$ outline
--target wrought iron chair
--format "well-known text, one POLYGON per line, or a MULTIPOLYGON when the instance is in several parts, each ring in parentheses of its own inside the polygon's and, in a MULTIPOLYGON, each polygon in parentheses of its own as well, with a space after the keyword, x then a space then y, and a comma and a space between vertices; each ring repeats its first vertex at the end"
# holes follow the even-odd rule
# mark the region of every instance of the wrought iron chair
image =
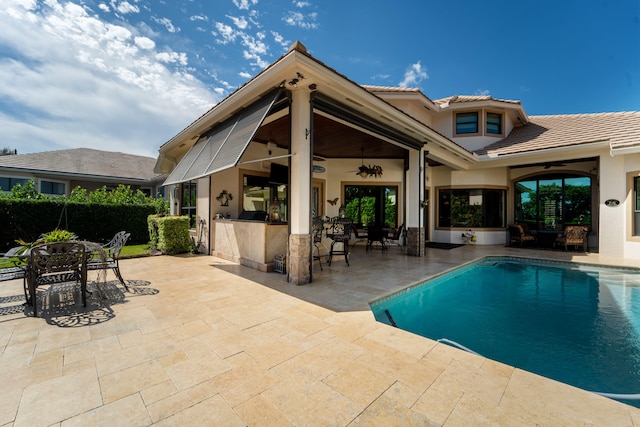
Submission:
POLYGON ((385 238, 385 233, 381 225, 375 225, 368 227, 368 238, 366 248, 367 252, 371 246, 375 243, 380 243, 381 247, 383 251, 387 249, 385 238))
POLYGON ((0 282, 18 279, 22 279, 25 296, 25 300, 29 300, 28 293, 26 267, 26 261, 28 257, 28 253, 26 252, 24 247, 21 246, 12 248, 1 256, 4 258, 12 258, 14 261, 14 266, 2 268, 0 268, 0 282))
POLYGON ((363 242, 367 243, 368 239, 368 236, 367 229, 363 228, 361 224, 353 224, 353 228, 352 229, 354 234, 355 240, 351 247, 355 247, 358 243, 363 242))
POLYGON ((333 255, 344 255, 347 266, 349 265, 349 242, 351 238, 351 231, 353 226, 353 222, 351 219, 338 217, 333 219, 331 228, 329 232, 327 232, 327 237, 332 240, 329 254, 328 265, 331 266, 333 255), (335 247, 336 244, 342 244, 342 250, 337 250, 335 247))
POLYGON ((402 252, 404 253, 404 245, 406 237, 406 229, 404 224, 402 224, 397 228, 392 230, 392 233, 387 236, 385 240, 388 248, 390 242, 395 245, 396 243, 400 247, 402 252))
POLYGON ((87 279, 86 272, 86 254, 84 245, 76 242, 56 242, 31 248, 27 266, 27 284, 29 297, 27 303, 32 304, 34 316, 37 316, 37 305, 36 290, 38 286, 74 281, 79 282, 83 304, 86 308, 87 279))
POLYGON ((322 241, 322 234, 324 230, 324 218, 320 217, 315 217, 317 218, 313 218, 312 224, 312 228, 313 242, 318 255, 313 255, 313 260, 318 260, 321 272, 323 269, 321 262, 320 245, 322 241))
POLYGON ((101 253, 92 253, 90 258, 87 263, 87 269, 91 271, 94 270, 112 269, 118 279, 128 292, 130 290, 125 280, 123 278, 119 269, 119 260, 120 254, 130 235, 131 234, 125 231, 120 231, 106 244, 102 248, 101 253))

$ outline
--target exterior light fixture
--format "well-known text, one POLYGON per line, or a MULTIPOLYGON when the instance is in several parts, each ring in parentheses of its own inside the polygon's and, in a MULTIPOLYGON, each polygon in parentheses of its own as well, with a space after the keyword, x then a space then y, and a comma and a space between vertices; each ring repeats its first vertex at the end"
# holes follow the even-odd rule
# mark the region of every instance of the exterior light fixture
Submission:
POLYGON ((288 83, 289 85, 293 87, 297 87, 297 85, 299 81, 299 79, 295 78, 291 80, 288 83))

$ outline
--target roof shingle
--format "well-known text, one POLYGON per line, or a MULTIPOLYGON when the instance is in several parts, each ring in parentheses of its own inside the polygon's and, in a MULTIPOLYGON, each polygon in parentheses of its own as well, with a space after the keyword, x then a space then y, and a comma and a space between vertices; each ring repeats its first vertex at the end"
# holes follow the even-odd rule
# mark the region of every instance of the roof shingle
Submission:
POLYGON ((640 146, 640 112, 619 112, 615 113, 580 114, 572 115, 529 116, 530 122, 522 126, 514 128, 507 137, 480 150, 475 152, 479 155, 499 156, 555 148, 572 146, 600 142, 609 142, 611 149, 640 146))
POLYGON ((91 176, 114 177, 145 180, 151 180, 159 176, 154 172, 155 158, 115 152, 110 152, 85 148, 72 149, 13 155, 0 156, 0 168, 8 168, 24 170, 43 171, 91 176))

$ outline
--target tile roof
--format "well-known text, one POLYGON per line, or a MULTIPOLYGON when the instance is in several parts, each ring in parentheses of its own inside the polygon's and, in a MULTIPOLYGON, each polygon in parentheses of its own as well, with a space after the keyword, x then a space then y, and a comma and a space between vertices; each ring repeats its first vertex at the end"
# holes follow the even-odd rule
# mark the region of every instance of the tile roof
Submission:
POLYGON ((495 101, 516 104, 520 106, 521 102, 517 100, 509 100, 494 98, 488 95, 484 96, 460 95, 455 95, 449 97, 438 99, 433 101, 434 103, 445 107, 449 104, 456 103, 474 102, 487 101, 495 101))
POLYGON ((615 113, 605 113, 566 115, 529 116, 530 123, 514 128, 507 137, 480 150, 475 152, 479 155, 487 155, 496 156, 514 154, 554 148, 575 146, 599 142, 608 142, 612 149, 640 146, 640 112, 619 112, 615 113))
POLYGON ((362 87, 371 92, 407 92, 411 93, 412 92, 421 92, 420 88, 399 87, 385 86, 365 85, 361 85, 362 87))
POLYGON ((0 170, 7 169, 29 170, 36 172, 47 172, 101 177, 122 178, 138 180, 151 180, 161 175, 154 173, 155 158, 116 152, 111 152, 85 148, 72 149, 23 154, 0 156, 0 170))

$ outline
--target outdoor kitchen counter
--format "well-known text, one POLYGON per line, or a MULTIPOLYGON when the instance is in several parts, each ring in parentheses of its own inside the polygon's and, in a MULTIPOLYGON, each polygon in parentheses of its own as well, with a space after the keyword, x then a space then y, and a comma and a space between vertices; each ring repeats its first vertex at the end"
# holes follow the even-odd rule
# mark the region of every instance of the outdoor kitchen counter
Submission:
POLYGON ((286 255, 288 242, 288 223, 272 223, 261 221, 219 219, 212 221, 214 232, 214 243, 212 255, 250 267, 264 272, 273 271, 273 264, 275 255, 286 255))

